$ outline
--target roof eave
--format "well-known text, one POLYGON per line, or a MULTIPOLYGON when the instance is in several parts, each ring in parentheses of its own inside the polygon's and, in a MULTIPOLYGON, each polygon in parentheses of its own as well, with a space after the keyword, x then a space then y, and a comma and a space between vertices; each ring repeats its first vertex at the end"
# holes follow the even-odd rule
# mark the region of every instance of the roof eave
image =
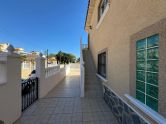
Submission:
POLYGON ((87 30, 87 33, 90 28, 91 24, 90 24, 93 12, 94 6, 96 0, 88 0, 88 7, 86 17, 85 25, 84 28, 86 32, 87 30))

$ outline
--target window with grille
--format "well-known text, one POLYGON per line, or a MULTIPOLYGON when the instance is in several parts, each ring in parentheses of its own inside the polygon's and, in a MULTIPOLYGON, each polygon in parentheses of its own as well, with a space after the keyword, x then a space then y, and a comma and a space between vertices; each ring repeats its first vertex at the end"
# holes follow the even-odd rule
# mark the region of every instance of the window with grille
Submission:
POLYGON ((136 43, 136 97, 137 99, 151 108, 156 111, 158 111, 158 85, 159 67, 159 35, 157 34, 154 35, 149 37, 141 40, 138 40, 136 43))
POLYGON ((106 52, 102 52, 104 53, 98 54, 98 74, 105 78, 106 78, 106 52))
POLYGON ((98 11, 98 21, 99 21, 105 10, 107 6, 109 0, 102 0, 99 6, 98 11))

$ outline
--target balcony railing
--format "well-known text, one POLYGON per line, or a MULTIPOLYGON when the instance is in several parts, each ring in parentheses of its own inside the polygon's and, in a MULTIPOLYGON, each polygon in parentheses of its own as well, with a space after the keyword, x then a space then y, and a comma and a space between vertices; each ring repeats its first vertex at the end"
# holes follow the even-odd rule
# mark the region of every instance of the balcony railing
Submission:
POLYGON ((81 49, 87 49, 88 48, 88 44, 81 44, 81 49))
POLYGON ((60 66, 59 65, 57 66, 49 67, 45 69, 45 76, 48 77, 54 75, 58 72, 60 71, 60 66))
POLYGON ((29 79, 23 82, 22 82, 21 86, 22 84, 22 111, 23 111, 36 101, 38 98, 38 78, 32 78, 34 79, 29 79))
POLYGON ((45 63, 45 67, 48 68, 46 67, 51 67, 58 66, 58 64, 57 63, 53 63, 49 64, 45 63))
POLYGON ((85 81, 84 83, 85 77, 85 70, 83 56, 82 50, 85 49, 89 48, 88 47, 88 45, 86 44, 82 44, 82 40, 80 40, 80 81, 81 93, 81 97, 84 97, 84 85, 85 81))

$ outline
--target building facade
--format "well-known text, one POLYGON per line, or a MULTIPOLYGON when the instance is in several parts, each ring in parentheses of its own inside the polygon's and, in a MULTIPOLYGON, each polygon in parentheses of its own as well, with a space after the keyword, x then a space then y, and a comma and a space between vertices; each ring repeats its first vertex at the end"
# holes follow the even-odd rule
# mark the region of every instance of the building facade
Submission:
POLYGON ((166 76, 166 51, 165 53, 166 45, 166 0, 97 0, 89 0, 87 15, 85 25, 85 29, 88 33, 88 45, 96 68, 97 76, 102 80, 104 89, 104 97, 108 104, 121 104, 116 101, 122 102, 123 107, 119 106, 112 108, 119 121, 120 122, 124 123, 125 116, 129 116, 134 111, 140 118, 141 123, 143 123, 142 119, 148 122, 153 123, 161 123, 165 122, 166 112, 166 82, 165 84, 166 76), (124 109, 124 113, 128 113, 128 115, 123 113, 124 106, 127 106, 129 111, 131 108, 131 112, 126 112, 124 109), (112 99, 114 103, 109 103, 112 99), (116 95, 115 99, 112 98, 116 95), (109 95, 113 93, 113 96, 109 95))
POLYGON ((25 60, 22 61, 22 74, 21 72, 22 76, 22 79, 26 79, 30 77, 29 76, 34 69, 35 71, 36 63, 36 59, 39 55, 39 52, 32 51, 32 52, 27 53, 25 56, 25 60))
MULTIPOLYGON (((35 59, 39 56, 39 52, 34 52, 36 51, 28 52, 30 53, 25 52, 23 48, 14 48, 14 52, 20 55, 21 55, 21 60, 22 64, 20 65, 22 65, 21 70, 21 75, 22 79, 26 79, 29 78, 29 74, 35 69, 35 64, 36 66, 35 59)), ((0 52, 5 52, 9 51, 7 49, 10 44, 8 43, 0 43, 0 52)))
POLYGON ((5 52, 7 48, 9 45, 8 43, 0 43, 0 52, 5 52))

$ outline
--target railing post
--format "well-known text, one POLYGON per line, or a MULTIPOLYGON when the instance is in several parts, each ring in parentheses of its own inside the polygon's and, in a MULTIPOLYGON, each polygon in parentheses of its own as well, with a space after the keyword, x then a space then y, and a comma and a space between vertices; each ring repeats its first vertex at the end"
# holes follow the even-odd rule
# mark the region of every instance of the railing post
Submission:
POLYGON ((80 79, 81 85, 80 83, 81 87, 81 97, 84 97, 84 89, 85 91, 84 87, 85 83, 84 85, 85 79, 85 71, 84 64, 82 63, 80 68, 82 69, 80 69, 81 73, 80 79))
POLYGON ((84 75, 85 71, 84 64, 82 51, 83 47, 82 42, 82 37, 80 40, 80 88, 81 94, 80 92, 80 97, 84 97, 84 89, 85 91, 84 87, 84 83, 85 73, 84 75))
POLYGON ((45 75, 46 77, 45 72, 45 59, 40 52, 39 58, 38 56, 36 59, 36 76, 38 77, 39 85, 38 83, 39 89, 38 87, 39 92, 38 90, 39 94, 38 93, 39 96, 37 97, 42 98, 43 97, 42 92, 43 87, 42 89, 43 84, 42 86, 43 82, 44 84, 45 75))
POLYGON ((69 75, 70 69, 70 64, 66 65, 65 64, 66 75, 69 75))
POLYGON ((7 49, 9 51, 0 53, 0 120, 4 121, 5 124, 11 124, 18 119, 21 115, 21 62, 20 57, 18 54, 14 53, 14 47, 11 45, 9 45, 7 49))

